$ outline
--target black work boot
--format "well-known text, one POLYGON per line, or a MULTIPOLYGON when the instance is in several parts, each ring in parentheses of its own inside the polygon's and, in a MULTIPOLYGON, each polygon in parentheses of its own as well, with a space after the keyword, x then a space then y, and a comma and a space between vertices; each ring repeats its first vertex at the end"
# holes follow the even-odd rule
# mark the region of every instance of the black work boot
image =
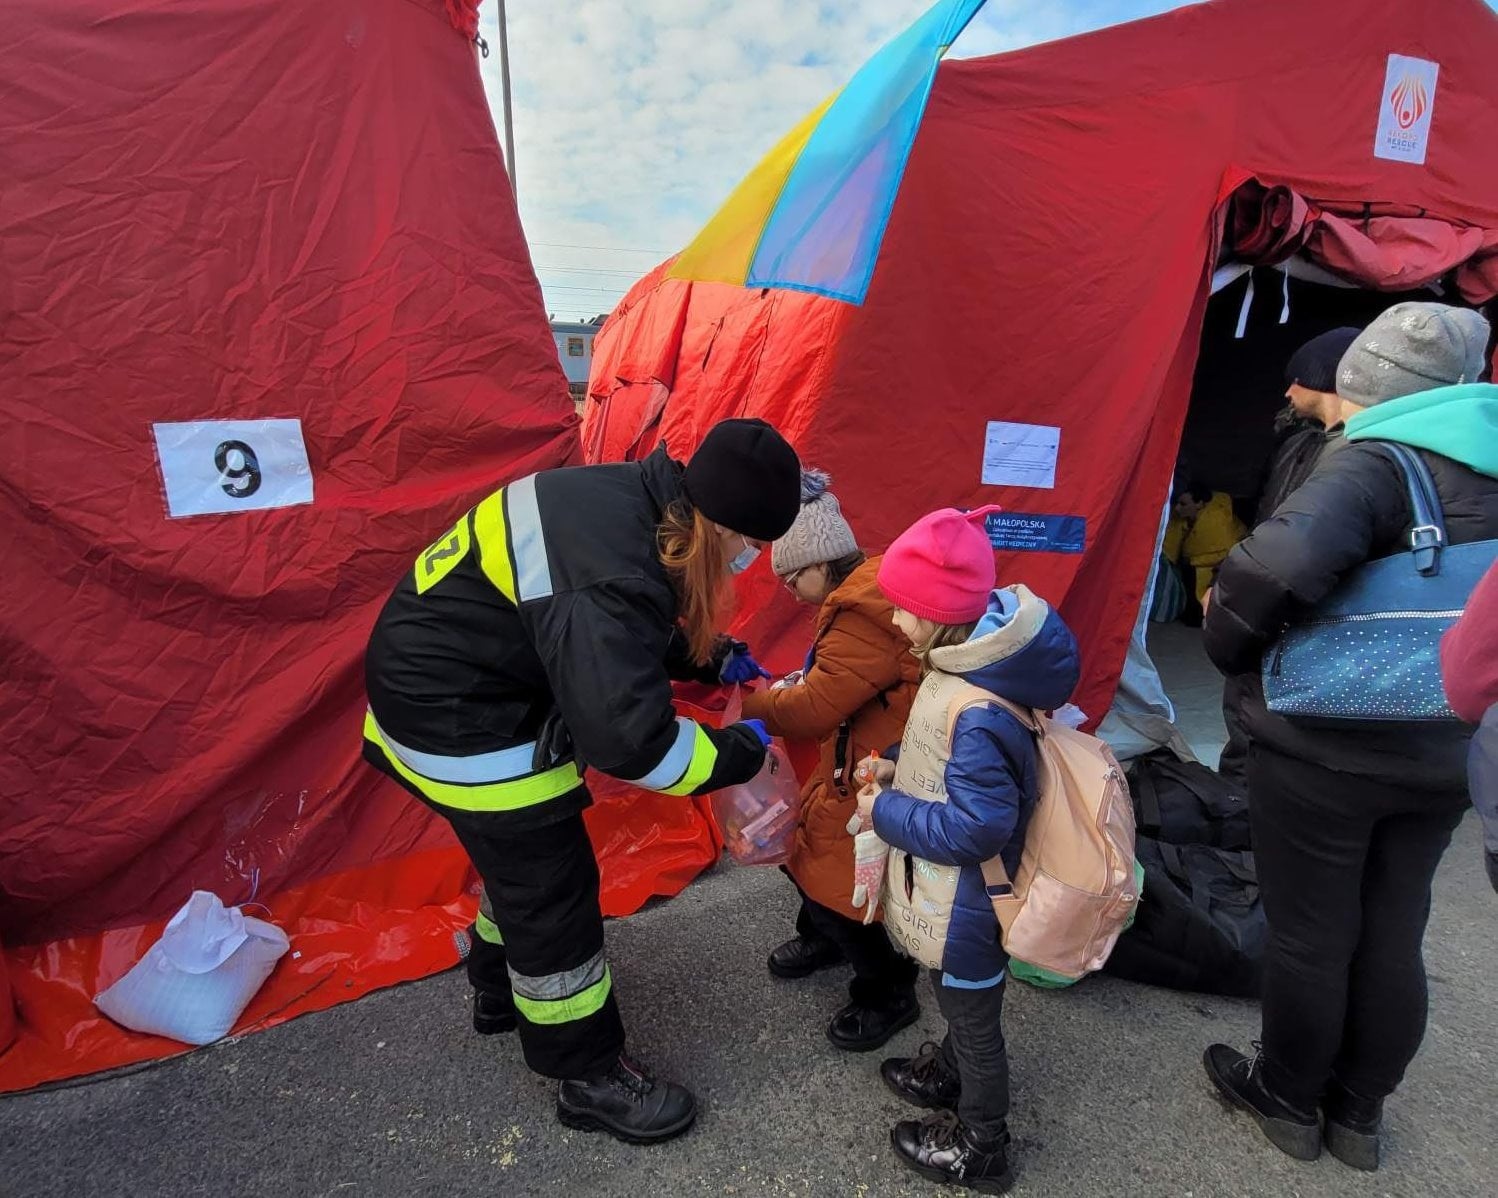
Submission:
POLYGON ((768 970, 776 977, 790 980, 802 978, 843 962, 844 956, 832 941, 820 938, 810 938, 799 935, 773 949, 768 959, 768 970))
POLYGON ((1319 1157, 1322 1145, 1321 1129, 1316 1114, 1297 1111, 1272 1094, 1264 1084, 1261 1052, 1249 1057, 1224 1044, 1214 1044, 1205 1051, 1203 1064, 1208 1076, 1227 1103, 1250 1114, 1259 1125, 1265 1137, 1284 1153, 1298 1160, 1311 1161, 1319 1157))
POLYGON ((1380 1137, 1383 1101, 1357 1095, 1334 1079, 1323 1101, 1326 1146, 1337 1159, 1350 1166, 1368 1172, 1376 1171, 1380 1163, 1380 1137))
POLYGON ((874 1005, 852 1001, 836 1013, 827 1028, 828 1039, 835 1047, 852 1052, 867 1052, 883 1047, 896 1033, 915 1022, 919 1018, 920 1008, 912 990, 903 990, 874 1005))
POLYGON ((557 1116, 564 1125, 582 1131, 604 1131, 629 1144, 648 1144, 662 1142, 682 1134, 692 1125, 697 1113, 696 1099, 686 1088, 673 1083, 656 1081, 644 1068, 623 1053, 608 1072, 596 1078, 562 1081, 558 1091, 557 1116))
POLYGON ((891 1131, 892 1147, 905 1165, 928 1180, 946 1184, 955 1184, 988 1194, 1005 1194, 1013 1184, 1013 1173, 1008 1157, 1010 1137, 1006 1127, 992 1142, 979 1142, 952 1112, 940 1112, 920 1121, 901 1121, 891 1131))
POLYGON ((511 994, 499 994, 483 991, 475 991, 473 999, 473 1025, 476 1032, 487 1035, 510 1032, 517 1027, 517 1019, 511 994))
POLYGON ((961 1092, 960 1078, 946 1063, 940 1045, 933 1042, 924 1043, 915 1057, 886 1059, 881 1066, 881 1075, 888 1088, 901 1099, 917 1107, 934 1110, 956 1110, 961 1092))

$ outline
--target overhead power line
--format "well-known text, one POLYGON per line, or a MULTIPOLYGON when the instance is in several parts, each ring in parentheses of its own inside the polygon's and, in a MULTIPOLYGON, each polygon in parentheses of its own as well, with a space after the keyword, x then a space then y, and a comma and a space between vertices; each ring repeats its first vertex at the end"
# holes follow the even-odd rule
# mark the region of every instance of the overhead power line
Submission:
POLYGON ((599 268, 568 266, 555 266, 540 264, 535 264, 535 268, 538 273, 557 273, 614 275, 636 279, 641 277, 641 272, 637 270, 621 270, 605 268, 599 268))
POLYGON ((648 249, 633 247, 576 245, 568 243, 552 243, 536 241, 530 241, 530 245, 551 248, 573 249, 597 252, 619 252, 644 254, 662 256, 668 256, 678 251, 672 250, 648 249))

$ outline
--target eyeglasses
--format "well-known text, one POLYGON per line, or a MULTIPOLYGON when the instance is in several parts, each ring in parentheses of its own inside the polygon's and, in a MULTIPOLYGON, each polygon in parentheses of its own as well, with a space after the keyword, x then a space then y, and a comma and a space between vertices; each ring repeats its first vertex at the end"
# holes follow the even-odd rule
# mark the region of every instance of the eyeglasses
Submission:
POLYGON ((804 575, 810 567, 803 567, 786 576, 782 579, 782 583, 787 590, 793 594, 797 594, 797 583, 802 575, 804 575))

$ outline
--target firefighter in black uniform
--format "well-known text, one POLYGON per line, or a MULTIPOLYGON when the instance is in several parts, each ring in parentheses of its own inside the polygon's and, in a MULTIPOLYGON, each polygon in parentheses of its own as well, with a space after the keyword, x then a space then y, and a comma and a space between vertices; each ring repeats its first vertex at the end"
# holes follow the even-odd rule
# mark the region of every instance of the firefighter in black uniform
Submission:
POLYGON ((760 771, 768 742, 762 728, 744 722, 719 731, 675 715, 671 679, 743 680, 760 672, 745 648, 715 631, 728 576, 788 530, 800 506, 800 467, 795 452, 774 429, 760 421, 732 420, 717 424, 685 468, 661 449, 642 462, 554 470, 516 480, 480 502, 420 555, 385 603, 366 655, 365 758, 448 819, 485 884, 469 962, 479 1031, 518 1029, 528 1067, 561 1082, 557 1115, 569 1126, 607 1131, 632 1143, 661 1141, 687 1130, 696 1114, 695 1098, 683 1087, 655 1079, 623 1053, 625 1036, 605 955, 597 866, 581 813, 591 800, 581 774, 585 766, 666 794, 688 796, 747 781, 760 771))

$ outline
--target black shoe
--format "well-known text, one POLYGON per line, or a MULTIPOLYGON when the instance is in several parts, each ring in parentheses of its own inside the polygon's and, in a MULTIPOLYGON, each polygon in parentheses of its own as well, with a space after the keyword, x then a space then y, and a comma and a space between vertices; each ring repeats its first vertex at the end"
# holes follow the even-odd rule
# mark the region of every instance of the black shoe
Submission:
POLYGON ((1315 1115, 1298 1112, 1274 1096, 1264 1085, 1261 1054, 1249 1057, 1224 1044, 1214 1044, 1206 1050, 1203 1063, 1208 1076, 1227 1103, 1250 1114, 1259 1125, 1266 1138, 1284 1153, 1298 1160, 1311 1161, 1319 1157, 1322 1146, 1321 1128, 1315 1115))
POLYGON ((517 1018, 511 996, 481 991, 475 991, 473 1002, 473 1025, 476 1032, 487 1035, 510 1032, 517 1027, 517 1018))
POLYGON ((912 1024, 919 1018, 920 1009, 913 993, 907 991, 886 1003, 876 1006, 871 1006, 853 1002, 839 1010, 828 1025, 827 1037, 835 1047, 852 1052, 867 1052, 883 1047, 896 1033, 912 1024))
POLYGON ((768 968, 772 975, 784 979, 799 979, 844 962, 843 954, 831 941, 818 938, 810 939, 799 935, 774 949, 768 957, 768 968))
POLYGON ((993 1143, 979 1143, 952 1112, 940 1112, 921 1121, 901 1121, 891 1131, 892 1147, 905 1165, 929 1180, 945 1184, 955 1184, 988 1194, 1005 1194, 1013 1184, 1013 1173, 1008 1158, 1010 1137, 1006 1128, 993 1143))
POLYGON ((882 1063, 880 1073, 887 1087, 901 1099, 918 1107, 934 1110, 955 1110, 960 1099, 961 1087, 958 1075, 949 1069, 943 1057, 940 1045, 928 1041, 914 1058, 890 1058, 882 1063))
POLYGON ((1350 1166, 1368 1172, 1377 1171, 1380 1163, 1380 1137, 1383 1103, 1381 1099, 1371 1099, 1355 1094, 1334 1080, 1328 1090, 1323 1103, 1325 1119, 1325 1142, 1328 1149, 1337 1159, 1350 1166))
POLYGON ((662 1142, 682 1134, 692 1125, 697 1113, 696 1099, 686 1088, 673 1083, 656 1081, 643 1067, 622 1054, 613 1068, 601 1077, 560 1082, 556 1115, 565 1126, 584 1131, 604 1131, 629 1144, 648 1144, 662 1142))

